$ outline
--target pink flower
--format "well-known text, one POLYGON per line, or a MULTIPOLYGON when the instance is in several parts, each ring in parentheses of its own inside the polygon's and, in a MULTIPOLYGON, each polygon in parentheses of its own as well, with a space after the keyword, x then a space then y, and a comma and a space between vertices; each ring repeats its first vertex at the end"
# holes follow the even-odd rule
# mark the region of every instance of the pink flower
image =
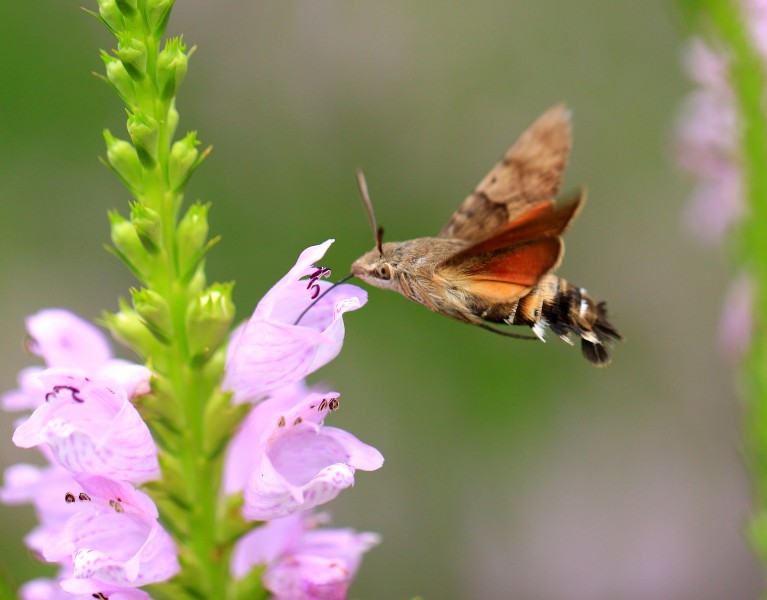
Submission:
POLYGON ((344 335, 343 313, 362 307, 367 299, 367 293, 354 285, 339 285, 326 295, 304 315, 298 325, 294 324, 303 311, 320 291, 328 288, 330 283, 318 279, 324 272, 312 267, 322 258, 333 240, 329 240, 322 244, 308 248, 302 252, 295 265, 262 299, 249 321, 232 335, 228 350, 224 388, 234 392, 236 401, 255 400, 290 383, 298 381, 330 361, 340 352, 344 335), (300 279, 313 274, 317 276, 309 280, 300 279))
POLYGON ((114 380, 98 377, 90 378, 71 370, 49 369, 37 375, 44 388, 46 401, 33 412, 31 416, 16 429, 13 438, 15 445, 26 448, 46 444, 55 462, 74 473, 87 472, 140 483, 156 478, 159 474, 155 444, 147 427, 130 401, 124 387, 114 380))
MULTIPOLYGON (((146 367, 125 361, 112 358, 106 338, 97 328, 64 309, 47 309, 30 316, 26 323, 30 339, 28 346, 30 351, 44 359, 47 367, 64 371, 68 370, 86 376, 98 376, 107 378, 122 386, 128 396, 132 397, 148 393, 151 373, 146 367)), ((6 410, 33 410, 43 404, 47 393, 38 376, 46 370, 41 367, 30 367, 21 371, 18 378, 19 388, 3 394, 2 403, 6 410)))
POLYGON ((25 542, 37 555, 42 556, 44 547, 56 536, 60 534, 66 522, 72 515, 72 507, 63 501, 67 493, 71 493, 80 487, 70 472, 60 467, 54 465, 43 467, 26 464, 18 464, 10 467, 5 471, 5 484, 0 491, 0 501, 6 504, 15 504, 30 503, 34 506, 40 525, 25 537, 25 542))
POLYGON ((72 491, 71 496, 59 500, 72 508, 72 513, 59 534, 42 549, 45 559, 52 562, 71 561, 71 576, 61 581, 62 589, 74 594, 97 593, 109 586, 116 588, 138 587, 169 579, 179 571, 175 546, 171 538, 159 525, 157 509, 150 498, 127 483, 114 481, 101 476, 81 475, 76 478, 80 488, 72 491))
POLYGON ((98 592, 110 600, 151 600, 151 596, 142 590, 130 588, 122 588, 111 586, 103 586, 96 592, 89 592, 73 594, 63 590, 57 581, 46 579, 35 579, 24 584, 19 591, 19 597, 23 600, 92 600, 98 592))
POLYGON ((237 491, 237 485, 245 481, 243 514, 250 520, 268 520, 283 517, 327 502, 336 497, 341 490, 353 485, 355 469, 376 470, 382 466, 383 458, 380 452, 343 430, 323 425, 324 418, 337 404, 338 393, 302 392, 298 387, 298 394, 280 394, 261 403, 253 409, 231 446, 228 459, 226 483, 228 492, 237 491))
POLYGON ((733 96, 729 86, 727 66, 723 59, 702 42, 696 39, 690 46, 686 59, 687 70, 700 87, 685 101, 678 127, 678 161, 680 166, 695 178, 696 184, 684 216, 685 223, 692 232, 704 240, 720 240, 729 229, 743 217, 744 201, 742 195, 742 178, 737 150, 739 133, 733 96))
POLYGON ((265 586, 273 593, 276 600, 306 599, 327 600, 342 600, 346 598, 349 586, 358 569, 362 555, 379 542, 379 536, 372 533, 359 533, 349 529, 313 529, 317 520, 305 513, 270 522, 250 533, 238 544, 233 559, 233 570, 236 577, 244 576, 254 566, 267 565, 263 579, 265 586))
POLYGON ((720 348, 724 357, 734 362, 742 358, 750 346, 753 336, 754 327, 753 320, 754 286, 751 279, 746 274, 742 274, 731 283, 724 298, 722 313, 720 319, 718 335, 720 348))

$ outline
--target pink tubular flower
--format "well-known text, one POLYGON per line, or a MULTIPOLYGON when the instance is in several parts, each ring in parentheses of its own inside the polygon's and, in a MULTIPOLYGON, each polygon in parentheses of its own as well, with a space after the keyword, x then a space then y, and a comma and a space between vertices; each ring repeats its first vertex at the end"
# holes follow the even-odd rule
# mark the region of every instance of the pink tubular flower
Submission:
POLYGON ((328 273, 325 269, 313 267, 324 255, 333 240, 303 250, 295 265, 262 299, 249 321, 232 335, 228 351, 223 388, 234 392, 236 401, 255 400, 290 383, 298 381, 330 361, 340 352, 344 334, 343 313, 362 307, 367 299, 367 293, 354 285, 339 285, 321 299, 295 324, 300 315, 319 294, 331 285, 318 279, 328 273), (300 280, 309 275, 310 280, 300 280))
POLYGON ((47 546, 51 540, 60 534, 66 522, 72 515, 71 507, 61 500, 68 494, 79 487, 72 475, 69 471, 54 465, 43 467, 26 464, 16 464, 5 470, 4 485, 0 492, 0 501, 6 504, 15 504, 30 503, 34 506, 40 525, 25 537, 25 544, 39 556, 43 556, 43 548, 47 546))
MULTIPOLYGON (((129 398, 148 393, 151 374, 146 367, 125 361, 112 358, 106 338, 97 328, 64 309, 47 309, 30 316, 26 322, 29 338, 28 346, 31 352, 43 358, 47 367, 62 372, 70 371, 85 376, 96 376, 106 378, 121 386, 129 398)), ((19 388, 3 394, 2 403, 5 410, 33 410, 43 404, 47 393, 38 376, 46 370, 42 367, 29 367, 21 371, 18 378, 19 388)))
POLYGON ((71 576, 61 581, 61 587, 70 594, 102 593, 106 588, 131 588, 167 580, 179 571, 175 546, 171 538, 159 525, 157 509, 150 498, 127 483, 114 481, 100 476, 82 475, 75 478, 80 486, 59 501, 71 507, 72 513, 59 534, 43 548, 43 556, 50 562, 72 561, 71 576))
POLYGON ((345 431, 323 425, 323 419, 337 404, 338 393, 305 392, 301 388, 291 387, 292 393, 278 394, 255 407, 232 443, 228 459, 226 480, 227 492, 237 491, 239 485, 245 482, 243 515, 252 520, 268 520, 283 517, 327 502, 336 497, 341 490, 353 485, 355 469, 376 470, 383 465, 383 457, 378 451, 345 431))
POLYGON ((44 389, 46 401, 33 412, 15 431, 13 441, 18 446, 26 448, 47 444, 55 461, 63 467, 74 473, 86 472, 141 483, 155 478, 160 474, 155 444, 147 427, 130 401, 124 388, 116 381, 104 378, 90 378, 70 370, 49 369, 37 375, 44 389))
POLYGON ((379 536, 372 533, 359 533, 349 529, 312 529, 318 520, 305 513, 270 522, 249 534, 238 544, 233 560, 233 569, 236 577, 244 576, 254 566, 267 565, 263 578, 266 588, 273 593, 276 600, 288 600, 300 598, 310 600, 342 600, 346 598, 349 586, 358 569, 362 555, 379 542, 379 536))
POLYGON ((20 600, 92 600, 99 593, 110 600, 151 600, 150 595, 139 589, 104 586, 96 592, 72 594, 63 590, 57 581, 46 579, 36 579, 28 582, 21 587, 19 591, 20 600))

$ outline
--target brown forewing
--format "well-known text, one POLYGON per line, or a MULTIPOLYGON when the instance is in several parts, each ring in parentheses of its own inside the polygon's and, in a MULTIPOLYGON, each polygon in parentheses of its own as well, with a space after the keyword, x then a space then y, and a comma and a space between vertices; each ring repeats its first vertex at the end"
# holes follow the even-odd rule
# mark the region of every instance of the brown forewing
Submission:
POLYGON ((544 113, 526 130, 498 163, 463 202, 439 233, 439 237, 463 239, 474 242, 486 239, 499 229, 513 221, 539 203, 554 198, 559 189, 571 146, 571 131, 569 111, 560 104, 544 113))

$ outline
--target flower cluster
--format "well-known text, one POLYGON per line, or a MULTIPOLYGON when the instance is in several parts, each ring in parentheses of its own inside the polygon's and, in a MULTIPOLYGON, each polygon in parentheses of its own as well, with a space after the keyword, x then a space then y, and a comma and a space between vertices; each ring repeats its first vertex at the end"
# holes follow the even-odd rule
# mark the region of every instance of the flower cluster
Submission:
MULTIPOLYGON (((158 511, 151 499, 135 487, 159 476, 157 449, 149 431, 131 400, 150 392, 150 371, 144 367, 112 358, 105 338, 96 328, 64 310, 42 310, 27 320, 31 351, 42 357, 47 366, 27 368, 19 375, 19 388, 3 396, 3 407, 9 410, 32 410, 31 416, 21 419, 12 438, 16 446, 39 449, 49 464, 41 467, 28 464, 14 465, 6 473, 1 499, 8 503, 33 502, 41 524, 27 536, 26 543, 40 558, 60 565, 59 583, 62 590, 72 594, 101 594, 114 598, 118 592, 171 578, 179 569, 173 540, 158 522, 158 511)), ((40 597, 41 588, 55 589, 50 582, 36 581, 25 586, 22 597, 40 597)), ((149 597, 143 592, 131 592, 130 598, 149 597)))
MULTIPOLYGON (((114 599, 150 597, 138 587, 171 579, 180 569, 175 543, 158 519, 158 507, 138 486, 160 477, 158 450, 136 406, 151 392, 152 373, 144 367, 112 358, 106 340, 96 328, 64 310, 45 310, 27 319, 31 351, 42 357, 47 366, 27 368, 19 376, 19 387, 2 398, 6 410, 33 410, 30 416, 20 419, 12 440, 19 446, 39 448, 48 466, 16 465, 7 470, 0 498, 7 503, 32 502, 41 524, 25 538, 28 546, 44 560, 60 564, 58 582, 35 580, 21 590, 22 598, 57 598, 86 593, 114 599)), ((332 240, 305 250, 289 273, 262 299, 250 320, 233 333, 227 353, 224 384, 237 402, 253 406, 228 446, 221 498, 242 494, 244 519, 268 523, 241 535, 234 548, 230 574, 238 580, 264 568, 263 583, 277 598, 343 598, 364 552, 378 542, 375 534, 316 528, 325 519, 311 511, 353 484, 355 469, 374 470, 384 463, 380 453, 345 431, 322 424, 327 414, 339 407, 338 393, 308 387, 303 378, 339 354, 344 337, 343 314, 365 304, 366 292, 352 285, 339 285, 322 296, 298 326, 293 324, 312 299, 304 279, 330 246, 332 240)), ((325 292, 330 283, 316 282, 325 292)))

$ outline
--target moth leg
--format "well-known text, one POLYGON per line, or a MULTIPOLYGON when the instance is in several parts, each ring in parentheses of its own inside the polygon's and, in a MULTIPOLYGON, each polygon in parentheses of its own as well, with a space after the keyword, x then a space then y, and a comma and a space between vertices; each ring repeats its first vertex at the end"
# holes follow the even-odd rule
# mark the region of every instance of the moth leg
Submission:
POLYGON ((531 336, 513 333, 496 329, 488 325, 484 324, 478 324, 479 327, 503 336, 526 340, 538 340, 539 338, 535 336, 531 336))

